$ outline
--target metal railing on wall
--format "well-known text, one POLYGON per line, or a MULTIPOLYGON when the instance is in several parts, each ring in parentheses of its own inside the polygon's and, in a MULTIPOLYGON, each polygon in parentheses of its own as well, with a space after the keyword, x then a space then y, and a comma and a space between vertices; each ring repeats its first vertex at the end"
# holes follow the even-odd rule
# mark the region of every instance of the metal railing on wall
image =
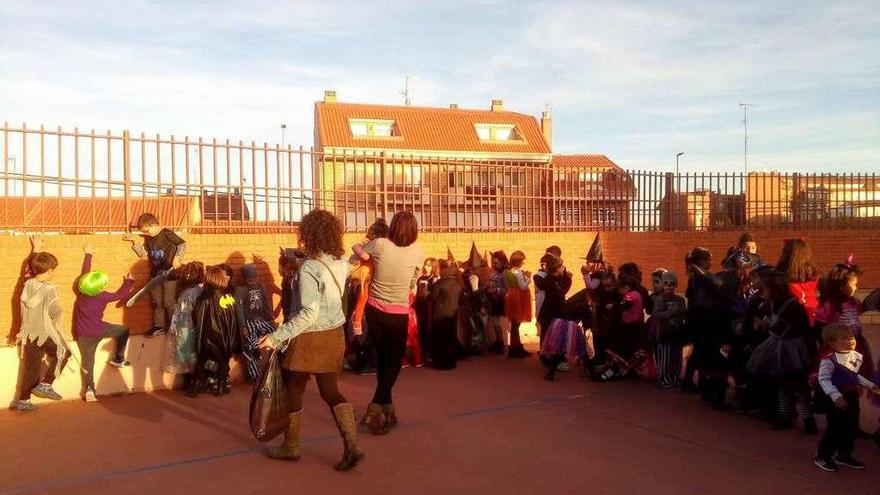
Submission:
POLYGON ((348 231, 362 231, 378 217, 389 217, 399 210, 414 211, 422 230, 436 232, 594 230, 657 231, 700 231, 734 229, 812 229, 880 227, 880 177, 874 174, 687 173, 679 174, 589 166, 553 167, 546 161, 472 160, 384 153, 323 153, 307 148, 198 138, 122 133, 19 127, 6 124, 0 129, 3 161, 0 170, 0 231, 115 232, 128 230, 139 214, 152 211, 164 224, 199 232, 287 232, 294 229, 303 215, 316 208, 332 210, 342 219, 348 231))

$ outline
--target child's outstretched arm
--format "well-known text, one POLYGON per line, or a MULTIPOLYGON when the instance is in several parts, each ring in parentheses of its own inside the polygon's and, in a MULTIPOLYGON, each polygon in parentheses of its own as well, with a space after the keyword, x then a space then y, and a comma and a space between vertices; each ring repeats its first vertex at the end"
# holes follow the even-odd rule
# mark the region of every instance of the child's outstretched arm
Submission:
POLYGON ((94 249, 92 245, 89 243, 83 246, 84 257, 81 272, 81 276, 91 271, 91 265, 94 249))
POLYGON ((102 299, 107 302, 118 301, 128 296, 132 289, 134 284, 134 276, 129 272, 124 278, 123 282, 116 292, 110 293, 105 292, 101 294, 102 299))
POLYGON ((142 244, 138 242, 138 236, 129 233, 122 236, 123 241, 131 243, 131 248, 139 258, 143 259, 147 258, 148 254, 145 248, 142 244))

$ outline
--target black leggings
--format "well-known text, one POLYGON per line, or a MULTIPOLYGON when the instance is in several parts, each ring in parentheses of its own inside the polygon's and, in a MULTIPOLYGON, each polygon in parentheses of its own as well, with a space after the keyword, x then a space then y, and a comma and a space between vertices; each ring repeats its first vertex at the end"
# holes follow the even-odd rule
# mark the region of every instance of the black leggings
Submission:
MULTIPOLYGON (((288 399, 291 412, 296 412, 302 410, 302 398, 309 380, 312 374, 304 372, 298 372, 283 370, 283 377, 287 389, 288 399)), ((340 404, 347 402, 346 398, 342 395, 338 388, 338 373, 318 373, 314 374, 321 397, 331 409, 340 404)))
POLYGON ((383 312, 368 304, 365 312, 369 338, 377 353, 377 383, 372 402, 383 405, 392 404, 392 390, 400 373, 406 351, 408 319, 408 314, 392 314, 383 312))

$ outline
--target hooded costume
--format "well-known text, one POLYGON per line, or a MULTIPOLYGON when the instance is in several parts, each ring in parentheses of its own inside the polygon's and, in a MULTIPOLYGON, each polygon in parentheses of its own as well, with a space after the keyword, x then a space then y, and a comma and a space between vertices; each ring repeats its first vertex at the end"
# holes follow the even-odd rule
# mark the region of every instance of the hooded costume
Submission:
POLYGON ((240 351, 242 338, 235 308, 235 298, 226 291, 209 287, 205 287, 197 301, 193 313, 193 320, 197 333, 196 346, 198 358, 195 373, 198 378, 203 377, 206 371, 211 371, 217 379, 219 383, 224 385, 229 376, 229 361, 234 354, 240 351))

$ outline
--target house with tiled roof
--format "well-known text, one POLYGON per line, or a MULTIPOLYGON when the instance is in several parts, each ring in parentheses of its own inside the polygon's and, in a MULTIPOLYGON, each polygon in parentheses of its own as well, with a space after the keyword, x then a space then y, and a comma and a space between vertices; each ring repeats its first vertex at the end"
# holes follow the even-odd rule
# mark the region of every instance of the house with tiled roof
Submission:
POLYGON ((599 228, 625 228, 629 225, 630 211, 630 204, 636 197, 636 189, 631 176, 605 155, 597 154, 554 154, 551 161, 554 179, 552 194, 555 200, 554 220, 556 227, 589 226, 599 228))
MULTIPOLYGON (((378 217, 386 217, 400 210, 412 210, 422 225, 440 229, 550 227, 561 217, 567 225, 593 218, 592 209, 570 197, 566 207, 577 215, 555 214, 553 169, 557 159, 552 153, 552 123, 549 110, 538 119, 531 115, 505 110, 503 101, 493 99, 488 109, 463 109, 451 104, 448 108, 341 103, 334 92, 327 90, 323 101, 315 103, 314 154, 312 162, 312 174, 317 205, 336 211, 349 230, 363 230, 378 217)), ((585 181, 577 191, 597 190, 623 172, 606 157, 599 155, 557 155, 562 168, 568 171, 595 169, 595 173, 610 178, 595 182, 585 181)), ((571 194, 580 176, 576 174, 564 185, 571 194)), ((619 219, 629 215, 620 211, 619 219)), ((616 217, 597 213, 604 218, 616 217)))

